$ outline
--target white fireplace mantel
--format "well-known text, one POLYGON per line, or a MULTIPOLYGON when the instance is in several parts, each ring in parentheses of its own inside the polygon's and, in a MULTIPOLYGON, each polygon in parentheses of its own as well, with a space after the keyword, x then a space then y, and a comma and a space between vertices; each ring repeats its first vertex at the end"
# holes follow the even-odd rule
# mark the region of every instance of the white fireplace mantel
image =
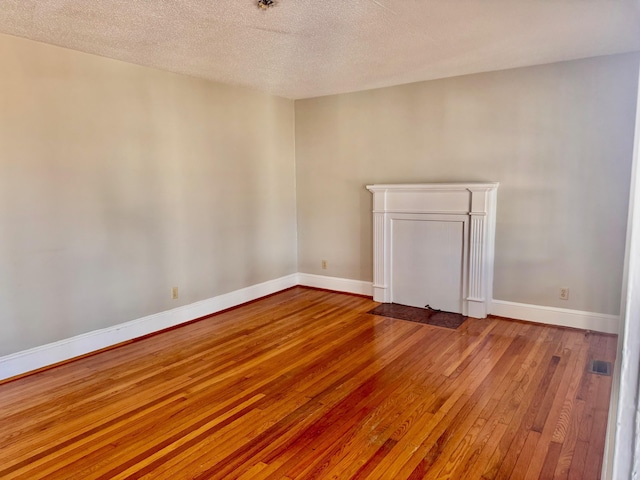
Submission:
POLYGON ((479 318, 485 318, 489 311, 492 294, 495 233, 495 218, 498 183, 472 183, 461 183, 403 184, 371 185, 366 188, 373 193, 374 247, 374 275, 373 288, 375 301, 386 303, 393 302, 392 253, 392 222, 396 219, 415 219, 444 218, 458 220, 464 223, 462 289, 462 314, 479 318))

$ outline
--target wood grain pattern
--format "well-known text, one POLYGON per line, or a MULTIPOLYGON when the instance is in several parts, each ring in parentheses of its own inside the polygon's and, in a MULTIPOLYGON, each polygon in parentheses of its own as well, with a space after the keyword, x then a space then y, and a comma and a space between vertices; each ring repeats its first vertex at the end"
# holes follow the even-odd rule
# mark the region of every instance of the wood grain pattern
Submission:
POLYGON ((599 478, 612 379, 585 372, 590 358, 614 361, 616 337, 495 318, 467 320, 457 331, 366 314, 377 304, 366 298, 298 287, 160 334, 0 385, 0 479, 119 479, 132 478, 175 479, 546 479, 599 478))

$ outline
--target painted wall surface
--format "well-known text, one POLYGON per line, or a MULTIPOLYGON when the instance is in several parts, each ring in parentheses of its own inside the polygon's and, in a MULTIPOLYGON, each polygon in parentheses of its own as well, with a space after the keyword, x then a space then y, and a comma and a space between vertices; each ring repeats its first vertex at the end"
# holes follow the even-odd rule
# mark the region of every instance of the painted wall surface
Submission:
POLYGON ((249 90, 199 80, 6 36, 0 36, 0 285, 0 356, 131 320, 296 272, 296 237, 294 139, 294 102, 249 90), (179 286, 179 300, 171 300, 172 286, 179 286))
POLYGON ((409 183, 454 181, 499 181, 498 191, 494 299, 611 314, 619 312, 633 141, 638 54, 628 54, 466 76, 296 102, 296 148, 299 272, 372 281, 372 197, 364 185, 379 183, 409 183), (558 299, 560 286, 571 289, 568 302, 558 299), (321 270, 321 260, 327 260, 327 270, 321 270))

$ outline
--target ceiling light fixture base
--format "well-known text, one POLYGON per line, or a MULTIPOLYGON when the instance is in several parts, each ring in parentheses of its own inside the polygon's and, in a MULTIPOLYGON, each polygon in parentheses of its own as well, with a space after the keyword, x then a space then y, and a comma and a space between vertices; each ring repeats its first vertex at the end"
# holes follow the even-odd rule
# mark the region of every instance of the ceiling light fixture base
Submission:
POLYGON ((276 1, 274 0, 258 0, 257 2, 257 6, 261 9, 265 10, 270 8, 276 5, 276 1))

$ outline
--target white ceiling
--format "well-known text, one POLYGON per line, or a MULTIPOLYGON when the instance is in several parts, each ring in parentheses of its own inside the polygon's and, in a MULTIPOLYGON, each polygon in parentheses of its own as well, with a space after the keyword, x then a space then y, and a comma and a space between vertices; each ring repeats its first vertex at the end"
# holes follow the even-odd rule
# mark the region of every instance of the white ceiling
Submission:
POLYGON ((0 32, 23 37, 139 64, 227 83, 246 86, 294 99, 354 91, 444 77, 616 53, 640 50, 640 2, 636 0, 280 0, 276 7, 266 10, 258 9, 254 0, 0 0, 0 32))

